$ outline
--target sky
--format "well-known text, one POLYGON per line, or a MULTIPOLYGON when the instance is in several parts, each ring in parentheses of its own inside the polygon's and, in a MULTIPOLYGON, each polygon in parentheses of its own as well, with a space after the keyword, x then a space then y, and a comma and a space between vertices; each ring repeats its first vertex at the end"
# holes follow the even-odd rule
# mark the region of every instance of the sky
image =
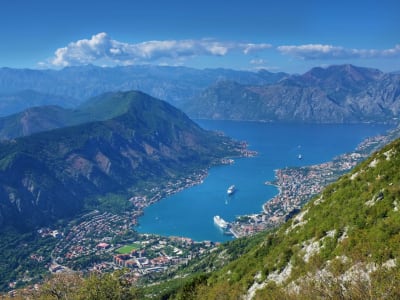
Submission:
POLYGON ((315 66, 327 66, 335 64, 350 64, 381 69, 383 71, 400 71, 400 0, 285 0, 274 1, 264 0, 232 0, 228 1, 214 0, 191 1, 187 0, 115 0, 111 1, 71 0, 0 0, 0 67, 43 69, 47 68, 58 69, 66 67, 91 64, 105 66, 149 64, 193 67, 198 68, 226 68, 242 70, 266 69, 273 72, 303 73, 315 66))

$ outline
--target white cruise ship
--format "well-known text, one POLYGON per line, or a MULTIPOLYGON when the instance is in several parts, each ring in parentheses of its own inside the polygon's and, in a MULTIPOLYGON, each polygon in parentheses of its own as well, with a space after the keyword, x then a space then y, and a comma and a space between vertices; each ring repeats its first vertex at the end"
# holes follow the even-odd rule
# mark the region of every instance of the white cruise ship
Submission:
POLYGON ((229 224, 228 222, 227 222, 219 216, 217 215, 215 216, 214 217, 214 223, 218 226, 223 229, 227 229, 227 228, 229 224))
POLYGON ((235 185, 232 185, 228 188, 227 193, 228 195, 232 195, 236 190, 236 189, 235 185))

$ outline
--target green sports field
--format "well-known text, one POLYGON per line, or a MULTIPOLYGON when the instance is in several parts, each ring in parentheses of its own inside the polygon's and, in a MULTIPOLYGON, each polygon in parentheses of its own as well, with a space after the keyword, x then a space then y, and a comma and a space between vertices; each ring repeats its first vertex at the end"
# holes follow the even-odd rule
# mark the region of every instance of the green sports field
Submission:
POLYGON ((140 245, 136 243, 133 244, 127 245, 126 245, 122 247, 117 249, 116 252, 119 254, 126 254, 130 253, 134 250, 136 250, 140 248, 140 245))

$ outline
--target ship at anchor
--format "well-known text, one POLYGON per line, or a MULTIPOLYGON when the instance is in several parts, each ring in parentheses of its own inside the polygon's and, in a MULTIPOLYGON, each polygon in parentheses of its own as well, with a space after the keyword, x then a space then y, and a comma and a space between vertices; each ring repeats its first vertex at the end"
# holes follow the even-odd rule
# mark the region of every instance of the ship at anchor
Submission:
POLYGON ((229 195, 233 195, 235 193, 236 189, 235 185, 231 185, 227 190, 227 194, 229 195))

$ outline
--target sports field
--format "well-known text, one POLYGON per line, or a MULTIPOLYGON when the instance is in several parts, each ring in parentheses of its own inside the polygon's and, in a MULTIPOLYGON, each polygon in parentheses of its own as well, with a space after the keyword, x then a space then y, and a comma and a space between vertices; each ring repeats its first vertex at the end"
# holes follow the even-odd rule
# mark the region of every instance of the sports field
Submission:
POLYGON ((134 250, 136 250, 140 248, 140 245, 136 243, 134 243, 132 244, 126 245, 122 247, 117 249, 116 252, 119 254, 128 254, 132 252, 134 250))

